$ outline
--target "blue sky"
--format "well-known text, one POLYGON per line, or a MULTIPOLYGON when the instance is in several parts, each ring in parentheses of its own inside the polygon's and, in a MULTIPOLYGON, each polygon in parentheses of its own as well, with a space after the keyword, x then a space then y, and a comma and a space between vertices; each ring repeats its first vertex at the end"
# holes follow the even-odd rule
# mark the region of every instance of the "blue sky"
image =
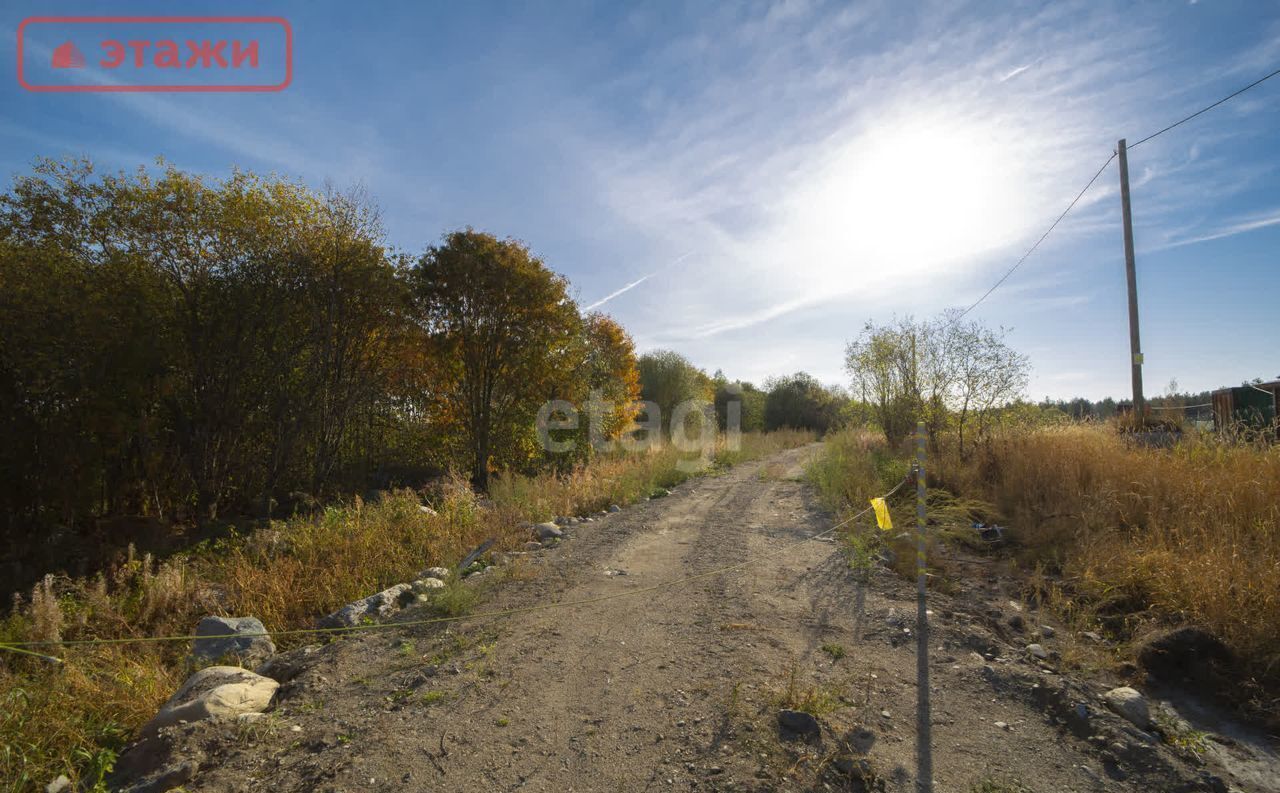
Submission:
MULTIPOLYGON (((464 224, 522 239, 572 282, 583 305, 598 303, 630 329, 641 349, 679 349, 702 367, 755 381, 802 368, 831 383, 843 382, 843 348, 867 320, 929 314, 975 301, 1043 231, 1124 136, 1133 142, 1280 66, 1280 4, 1201 1, 1197 3, 832 3, 440 3, 10 4, 0 13, 10 31, 31 14, 279 14, 291 20, 295 39, 294 83, 275 94, 34 94, 17 85, 12 33, 0 46, 7 73, 0 89, 0 168, 6 176, 26 171, 35 156, 88 155, 106 169, 132 168, 161 155, 183 168, 220 177, 234 166, 300 178, 317 187, 363 185, 381 206, 390 243, 415 252, 464 224)), ((1280 284, 1280 86, 1280 77, 1130 153, 1147 392, 1160 393, 1172 377, 1188 390, 1280 376, 1274 308, 1280 284)), ((1124 396, 1128 390, 1128 345, 1117 172, 1114 163, 1040 250, 972 315, 991 325, 1011 328, 1010 339, 1035 365, 1030 396, 1124 396)))

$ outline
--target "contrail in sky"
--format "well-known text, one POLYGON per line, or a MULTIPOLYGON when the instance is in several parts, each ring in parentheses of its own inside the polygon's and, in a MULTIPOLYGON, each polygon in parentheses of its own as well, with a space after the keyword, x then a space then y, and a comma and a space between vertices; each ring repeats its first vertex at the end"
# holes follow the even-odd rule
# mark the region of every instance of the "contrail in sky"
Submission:
POLYGON ((652 277, 652 273, 644 276, 632 282, 613 292, 596 302, 585 307, 584 311, 589 311, 605 303, 637 286, 652 277))
POLYGON ((609 294, 603 298, 590 305, 587 306, 582 310, 589 311, 621 295, 637 286, 662 271, 679 263, 690 256, 693 252, 689 252, 684 254, 666 266, 655 272, 645 275, 638 279, 609 294))

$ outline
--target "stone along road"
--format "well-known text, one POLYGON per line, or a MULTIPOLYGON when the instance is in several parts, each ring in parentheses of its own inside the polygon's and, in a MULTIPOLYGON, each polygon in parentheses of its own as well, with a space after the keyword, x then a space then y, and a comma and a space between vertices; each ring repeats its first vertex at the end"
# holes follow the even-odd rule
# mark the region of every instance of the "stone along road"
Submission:
MULTIPOLYGON (((762 556, 750 566, 657 591, 511 616, 375 632, 294 651, 275 667, 282 685, 270 716, 248 725, 197 723, 173 730, 169 762, 191 762, 200 769, 186 791, 494 790, 573 791, 909 789, 914 787, 915 657, 913 584, 879 568, 862 591, 834 542, 796 542, 831 525, 800 476, 814 445, 685 483, 669 495, 577 527, 559 547, 521 557, 495 576, 482 610, 587 599, 646 587, 762 556), (817 713, 822 735, 809 741, 779 730, 777 713, 788 705, 817 713)), ((991 616, 1010 605, 1002 584, 979 580, 931 596, 935 789, 1057 791, 1215 789, 1218 783, 1101 706, 1099 695, 1113 684, 1071 682, 1022 652, 1026 640, 1010 639, 991 616), (1072 722, 1071 712, 1087 701, 1085 724, 1072 722)), ((1265 788, 1237 780, 1244 791, 1265 788)))

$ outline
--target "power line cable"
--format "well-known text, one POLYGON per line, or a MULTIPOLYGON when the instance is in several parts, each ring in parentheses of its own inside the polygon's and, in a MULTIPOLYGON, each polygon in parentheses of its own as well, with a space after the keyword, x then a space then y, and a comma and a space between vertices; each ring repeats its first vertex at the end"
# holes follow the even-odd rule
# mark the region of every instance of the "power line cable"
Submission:
POLYGON ((1127 146, 1130 150, 1191 120, 1204 113, 1217 107, 1264 82, 1280 74, 1280 69, 1276 69, 1267 75, 1223 98, 1209 105, 1154 133, 1149 135, 1134 143, 1127 146))
POLYGON ((1008 279, 1034 252, 1065 217, 1092 186, 1110 163, 1116 158, 1114 151, 1110 156, 1064 210, 1034 244, 1018 259, 1016 263, 977 300, 949 322, 948 326, 956 323, 980 304, 1008 279))
MULTIPOLYGON (((1117 155, 1114 151, 1111 156, 1044 233, 1000 279, 977 300, 949 322, 947 326, 953 325, 969 313, 980 304, 998 288, 1023 264, 1073 208, 1117 155)), ((1276 69, 1263 77, 1187 116, 1127 146, 1129 151, 1213 109, 1280 74, 1280 69, 1276 69)))

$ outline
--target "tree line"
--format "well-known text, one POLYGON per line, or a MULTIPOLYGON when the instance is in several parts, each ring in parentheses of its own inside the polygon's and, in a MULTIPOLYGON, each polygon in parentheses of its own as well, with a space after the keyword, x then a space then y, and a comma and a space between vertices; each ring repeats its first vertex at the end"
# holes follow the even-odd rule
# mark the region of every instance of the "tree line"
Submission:
POLYGON ((656 413, 671 417, 682 403, 704 405, 706 415, 713 418, 720 430, 735 430, 745 432, 771 431, 781 429, 803 429, 822 434, 844 425, 850 418, 848 394, 840 387, 824 385, 806 372, 769 378, 759 387, 750 382, 730 379, 720 370, 709 376, 679 353, 667 350, 660 350, 642 355, 639 361, 642 400, 656 406, 656 413))
POLYGON ((677 353, 659 351, 638 358, 627 331, 604 313, 583 313, 570 294, 570 284, 521 242, 470 229, 454 231, 416 255, 394 250, 386 243, 377 208, 362 192, 315 191, 295 182, 240 172, 216 181, 169 167, 99 175, 88 161, 46 161, 16 180, 0 200, 0 518, 6 530, 5 558, 24 560, 41 548, 56 559, 54 536, 64 535, 73 549, 100 534, 127 542, 139 517, 150 527, 215 524, 242 516, 271 518, 337 495, 422 483, 447 471, 462 471, 482 490, 495 471, 531 472, 580 464, 593 453, 592 432, 609 440, 628 434, 643 415, 642 396, 670 416, 680 402, 691 401, 722 429, 735 410, 745 431, 794 426, 826 431, 838 420, 838 394, 803 374, 756 386, 706 374, 677 353), (590 407, 594 422, 555 433, 560 451, 550 452, 538 433, 554 400, 590 407))
MULTIPOLYGON (((568 284, 520 242, 468 229, 451 233, 419 255, 396 253, 385 244, 377 209, 361 192, 314 191, 285 180, 238 172, 216 182, 170 167, 100 177, 89 163, 43 161, 0 197, 0 480, 0 513, 9 541, 6 556, 22 559, 54 529, 86 529, 119 515, 204 524, 232 515, 272 516, 321 497, 421 481, 450 469, 466 471, 481 489, 493 470, 535 470, 548 462, 534 435, 534 418, 543 400, 596 398, 602 403, 606 431, 616 435, 629 423, 640 388, 634 346, 626 331, 603 313, 583 314, 569 295, 568 284)), ((575 446, 576 460, 590 451, 583 442, 575 446)))

